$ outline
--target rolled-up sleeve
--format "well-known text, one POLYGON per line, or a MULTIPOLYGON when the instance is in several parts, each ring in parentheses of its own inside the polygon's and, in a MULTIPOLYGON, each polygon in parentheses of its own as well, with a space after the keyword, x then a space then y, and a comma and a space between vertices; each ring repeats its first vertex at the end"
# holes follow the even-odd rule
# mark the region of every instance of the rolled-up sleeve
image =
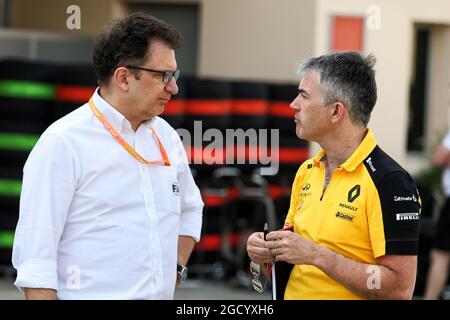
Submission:
POLYGON ((75 159, 70 149, 60 136, 44 134, 33 149, 25 165, 20 202, 20 209, 19 220, 16 228, 13 249, 12 262, 17 271, 17 276, 15 284, 19 289, 26 288, 49 288, 58 290, 57 269, 57 256, 58 246, 64 227, 67 215, 76 186, 75 159))
POLYGON ((202 223, 202 213, 204 204, 202 200, 200 192, 194 180, 188 164, 187 156, 179 137, 177 136, 176 144, 180 162, 178 166, 178 178, 180 185, 180 197, 181 215, 180 220, 179 235, 190 236, 198 242, 200 240, 200 236, 202 223))

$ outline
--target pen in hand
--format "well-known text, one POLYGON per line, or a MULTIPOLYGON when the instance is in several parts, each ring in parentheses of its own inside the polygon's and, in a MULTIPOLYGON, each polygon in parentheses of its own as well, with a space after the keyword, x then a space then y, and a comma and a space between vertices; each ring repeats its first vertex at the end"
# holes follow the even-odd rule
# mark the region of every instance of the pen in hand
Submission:
MULTIPOLYGON (((268 223, 266 222, 264 225, 263 231, 264 237, 264 241, 267 241, 267 235, 269 231, 268 223)), ((267 264, 267 271, 269 275, 270 273, 270 260, 267 264)))

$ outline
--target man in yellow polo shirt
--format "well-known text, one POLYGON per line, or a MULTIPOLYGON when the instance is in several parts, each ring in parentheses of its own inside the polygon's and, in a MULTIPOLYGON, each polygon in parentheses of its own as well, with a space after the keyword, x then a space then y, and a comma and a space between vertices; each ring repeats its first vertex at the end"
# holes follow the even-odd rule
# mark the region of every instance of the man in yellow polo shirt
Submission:
POLYGON ((284 261, 294 264, 284 294, 284 299, 411 299, 415 283, 419 232, 420 198, 414 181, 404 169, 380 149, 371 130, 366 127, 377 98, 374 70, 375 58, 371 56, 365 57, 355 52, 343 52, 316 57, 305 62, 300 69, 299 94, 291 104, 291 108, 295 110, 296 133, 299 138, 315 141, 323 148, 315 157, 303 163, 297 172, 292 190, 291 203, 284 227, 295 232, 277 231, 269 233, 265 242, 261 233, 255 233, 250 236, 247 247, 250 258, 254 263, 263 264, 269 260, 284 261))

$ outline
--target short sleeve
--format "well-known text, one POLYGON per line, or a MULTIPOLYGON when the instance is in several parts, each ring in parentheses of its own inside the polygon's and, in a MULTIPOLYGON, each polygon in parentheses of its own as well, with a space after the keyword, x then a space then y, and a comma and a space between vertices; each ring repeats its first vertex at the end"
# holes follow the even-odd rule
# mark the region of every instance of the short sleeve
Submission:
POLYGON ((16 228, 12 258, 13 265, 17 270, 17 277, 15 285, 20 288, 26 287, 33 288, 47 288, 58 289, 57 278, 57 255, 58 245, 64 228, 67 215, 76 187, 75 160, 70 149, 59 136, 47 134, 42 136, 32 151, 25 165, 21 195, 19 220, 16 228))
POLYGON ((417 255, 418 248, 419 228, 419 224, 421 205, 420 197, 417 190, 416 185, 412 178, 404 172, 398 171, 390 174, 383 178, 377 187, 378 191, 379 205, 374 205, 368 215, 370 235, 375 257, 386 255, 417 255))
POLYGON ((179 136, 173 130, 172 141, 172 145, 177 149, 174 153, 178 157, 177 161, 178 179, 180 184, 181 212, 179 232, 179 235, 190 236, 197 242, 200 240, 202 223, 203 208, 204 204, 199 190, 193 178, 189 165, 187 156, 184 148, 179 136))

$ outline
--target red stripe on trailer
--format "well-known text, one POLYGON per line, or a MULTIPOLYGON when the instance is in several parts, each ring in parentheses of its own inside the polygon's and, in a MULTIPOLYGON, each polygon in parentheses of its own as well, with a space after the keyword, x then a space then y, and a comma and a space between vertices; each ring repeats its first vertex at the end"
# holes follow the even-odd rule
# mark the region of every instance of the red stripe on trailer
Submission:
POLYGON ((63 102, 73 102, 82 103, 88 101, 95 91, 95 87, 80 86, 58 85, 56 87, 56 100, 63 102))

